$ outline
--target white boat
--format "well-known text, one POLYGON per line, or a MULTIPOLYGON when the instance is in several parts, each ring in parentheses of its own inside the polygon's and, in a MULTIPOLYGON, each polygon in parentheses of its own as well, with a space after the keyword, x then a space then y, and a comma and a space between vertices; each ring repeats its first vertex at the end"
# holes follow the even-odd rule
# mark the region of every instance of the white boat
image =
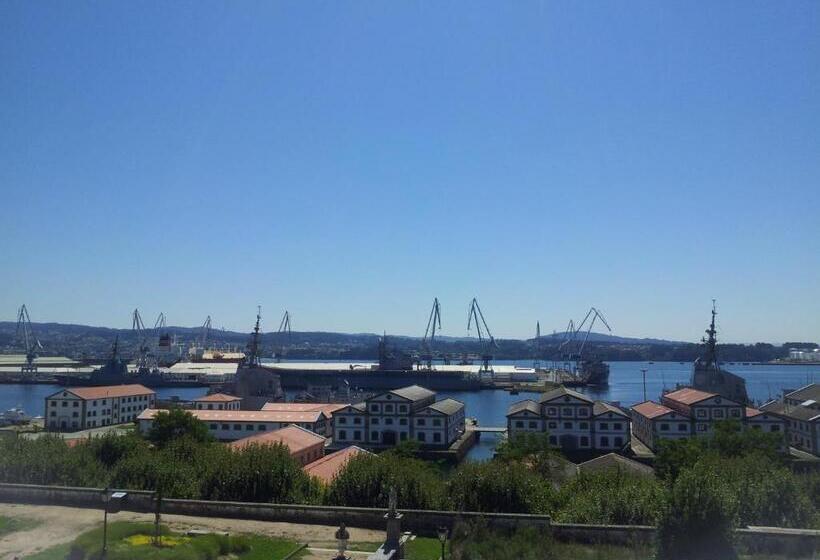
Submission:
POLYGON ((32 417, 28 415, 19 406, 8 410, 0 414, 0 425, 21 424, 32 421, 32 417))

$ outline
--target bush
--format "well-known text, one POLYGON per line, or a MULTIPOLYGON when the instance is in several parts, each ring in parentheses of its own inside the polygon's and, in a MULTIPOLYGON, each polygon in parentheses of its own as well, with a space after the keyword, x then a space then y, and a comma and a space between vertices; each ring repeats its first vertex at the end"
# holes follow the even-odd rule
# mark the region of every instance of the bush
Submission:
POLYGON ((683 470, 673 485, 668 503, 664 509, 658 529, 658 560, 724 560, 736 557, 733 545, 733 528, 736 524, 737 505, 736 498, 730 487, 711 464, 699 461, 694 468, 683 470))
POLYGON ((167 411, 161 411, 155 417, 146 438, 158 447, 163 447, 182 438, 186 438, 199 443, 213 441, 206 425, 195 417, 188 411, 177 408, 173 408, 167 411))
POLYGON ((451 502, 458 511, 505 512, 546 514, 551 511, 555 496, 551 484, 547 480, 520 463, 505 463, 497 461, 480 463, 465 463, 454 472, 448 483, 448 493, 451 502))
POLYGON ((389 490, 392 485, 396 488, 399 507, 410 509, 447 509, 444 482, 435 470, 427 463, 421 460, 399 457, 391 454, 375 455, 360 454, 352 458, 331 484, 327 491, 326 502, 330 505, 341 505, 353 507, 387 507, 389 490))
POLYGON ((572 523, 655 525, 660 517, 667 498, 667 490, 656 478, 631 474, 613 468, 605 471, 579 475, 561 488, 559 501, 560 505, 554 515, 556 521, 572 523))

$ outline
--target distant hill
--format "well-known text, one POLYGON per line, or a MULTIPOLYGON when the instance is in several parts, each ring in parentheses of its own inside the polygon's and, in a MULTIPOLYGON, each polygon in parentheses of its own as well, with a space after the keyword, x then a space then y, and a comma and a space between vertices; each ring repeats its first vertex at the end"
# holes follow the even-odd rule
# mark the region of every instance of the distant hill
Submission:
MULTIPOLYGON (((314 332, 294 332, 289 335, 272 332, 262 333, 261 340, 263 356, 269 357, 285 348, 288 359, 377 360, 379 335, 375 333, 339 333, 318 331, 314 332)), ((43 345, 42 356, 59 355, 77 359, 97 359, 107 356, 114 341, 117 337, 124 356, 134 355, 140 341, 133 330, 60 323, 33 323, 33 330, 43 345)), ((652 360, 691 361, 699 355, 701 347, 697 344, 653 338, 632 338, 592 332, 589 336, 584 353, 608 360, 652 360)), ((501 360, 532 359, 537 352, 542 360, 557 359, 566 333, 560 332, 542 336, 538 345, 534 339, 496 339, 497 347, 490 350, 494 357, 501 360)), ((720 346, 721 359, 735 361, 766 361, 788 355, 788 348, 762 343, 751 345, 733 344, 720 346)), ((432 351, 451 355, 476 354, 485 350, 476 338, 443 336, 437 338, 432 351)), ((176 341, 176 353, 184 356, 190 346, 198 343, 202 335, 202 327, 184 327, 172 326, 164 330, 176 341)), ((211 329, 207 346, 242 349, 248 341, 249 333, 211 329)), ((0 353, 21 353, 20 345, 15 336, 16 322, 0 322, 0 353)), ((420 351, 420 337, 387 335, 392 348, 411 353, 420 351)), ((150 333, 150 339, 158 337, 158 333, 150 333)))

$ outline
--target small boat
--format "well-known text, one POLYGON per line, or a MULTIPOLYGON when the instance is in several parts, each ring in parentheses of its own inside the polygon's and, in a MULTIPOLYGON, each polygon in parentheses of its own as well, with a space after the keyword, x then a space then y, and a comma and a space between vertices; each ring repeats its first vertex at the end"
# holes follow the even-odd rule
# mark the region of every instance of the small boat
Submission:
POLYGON ((19 406, 8 410, 0 414, 0 425, 10 425, 23 424, 31 421, 32 417, 28 415, 19 406))

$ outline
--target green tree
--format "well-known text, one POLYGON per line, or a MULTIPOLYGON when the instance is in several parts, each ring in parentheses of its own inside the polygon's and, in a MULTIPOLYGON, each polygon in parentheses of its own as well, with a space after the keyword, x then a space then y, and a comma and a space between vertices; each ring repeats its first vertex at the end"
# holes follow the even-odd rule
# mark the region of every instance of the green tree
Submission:
POLYGON ((504 512, 546 514, 551 511, 555 496, 555 492, 550 482, 523 464, 514 462, 491 461, 479 463, 473 462, 464 463, 453 473, 448 482, 448 494, 453 505, 459 511, 504 512))
POLYGON ((733 528, 736 524, 737 506, 736 497, 727 483, 719 474, 713 465, 706 462, 699 462, 693 467, 682 471, 673 485, 668 503, 662 514, 658 529, 658 560, 723 560, 736 558, 733 542, 733 528))
POLYGON ((160 448, 177 439, 186 438, 198 442, 207 442, 212 440, 206 425, 195 417, 190 412, 177 408, 173 408, 168 411, 161 411, 155 416, 151 427, 147 435, 147 439, 160 448))

